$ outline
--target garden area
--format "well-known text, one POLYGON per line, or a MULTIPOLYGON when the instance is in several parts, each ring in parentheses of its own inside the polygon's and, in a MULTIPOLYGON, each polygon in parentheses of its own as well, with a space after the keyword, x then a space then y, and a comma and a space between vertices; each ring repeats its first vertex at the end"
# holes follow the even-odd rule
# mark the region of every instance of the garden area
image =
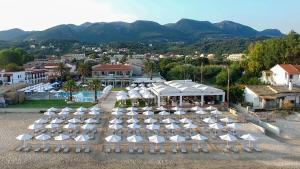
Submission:
POLYGON ((71 103, 69 104, 63 100, 31 100, 29 101, 25 101, 22 103, 17 104, 13 105, 8 105, 7 108, 47 108, 52 107, 61 108, 68 107, 73 108, 84 107, 88 108, 93 106, 96 104, 94 103, 85 103, 87 102, 81 103, 77 102, 75 103, 71 103))

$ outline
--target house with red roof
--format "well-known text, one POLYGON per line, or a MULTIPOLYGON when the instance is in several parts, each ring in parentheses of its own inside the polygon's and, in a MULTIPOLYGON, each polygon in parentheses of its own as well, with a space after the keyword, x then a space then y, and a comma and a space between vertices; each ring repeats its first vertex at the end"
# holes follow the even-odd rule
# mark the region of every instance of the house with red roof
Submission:
POLYGON ((124 64, 100 64, 92 67, 92 78, 101 80, 102 83, 107 86, 107 85, 111 85, 115 87, 123 87, 127 86, 132 82, 132 78, 133 70, 132 66, 124 64))
POLYGON ((291 85, 300 86, 300 65, 286 64, 277 64, 268 71, 264 71, 263 74, 262 80, 271 84, 271 85, 282 86, 286 86, 291 85))

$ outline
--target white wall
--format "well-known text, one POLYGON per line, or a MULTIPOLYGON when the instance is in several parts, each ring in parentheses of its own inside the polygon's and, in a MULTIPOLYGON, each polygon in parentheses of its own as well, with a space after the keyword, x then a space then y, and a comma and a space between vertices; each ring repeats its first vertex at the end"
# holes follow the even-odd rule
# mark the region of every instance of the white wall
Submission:
POLYGON ((13 72, 12 83, 13 84, 24 82, 25 82, 25 71, 21 71, 23 72, 13 72))
POLYGON ((259 97, 251 90, 247 87, 244 89, 244 92, 245 102, 252 103, 253 107, 256 108, 261 108, 261 103, 259 101, 259 97))
POLYGON ((272 68, 271 69, 272 73, 273 71, 272 77, 274 81, 276 84, 277 85, 288 85, 289 79, 288 74, 286 72, 281 66, 277 65, 272 68))

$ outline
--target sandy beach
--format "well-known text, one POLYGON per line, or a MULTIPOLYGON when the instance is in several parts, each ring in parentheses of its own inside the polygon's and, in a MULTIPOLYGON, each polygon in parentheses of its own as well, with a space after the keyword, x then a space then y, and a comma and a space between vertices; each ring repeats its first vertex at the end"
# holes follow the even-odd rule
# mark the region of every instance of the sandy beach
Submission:
MULTIPOLYGON (((2 113, 0 116, 0 131, 1 135, 0 144, 0 169, 12 169, 21 168, 25 169, 40 168, 87 168, 91 169, 96 168, 120 168, 124 169, 143 168, 197 168, 254 168, 300 168, 300 146, 295 144, 282 143, 266 136, 250 124, 245 124, 244 128, 254 133, 260 137, 259 144, 263 150, 263 153, 253 153, 251 154, 243 152, 236 154, 225 154, 221 152, 212 152, 208 154, 196 154, 192 153, 184 154, 172 154, 168 153, 164 155, 151 155, 147 153, 140 155, 129 155, 128 153, 114 154, 106 154, 96 148, 89 154, 80 154, 78 155, 73 152, 66 154, 55 154, 51 152, 47 154, 43 153, 33 153, 35 152, 24 153, 16 152, 14 149, 20 142, 15 139, 16 136, 24 132, 31 123, 42 116, 41 114, 31 113, 2 113)), ((100 146, 103 141, 101 138, 96 139, 94 144, 100 146)))

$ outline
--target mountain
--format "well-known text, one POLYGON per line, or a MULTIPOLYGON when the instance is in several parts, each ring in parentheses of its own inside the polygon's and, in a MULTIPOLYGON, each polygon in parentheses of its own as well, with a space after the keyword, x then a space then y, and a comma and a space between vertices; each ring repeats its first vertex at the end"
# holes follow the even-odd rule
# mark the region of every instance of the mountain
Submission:
POLYGON ((248 26, 230 21, 223 21, 219 23, 212 23, 208 21, 199 21, 188 19, 182 19, 177 22, 164 25, 159 24, 155 22, 139 20, 132 23, 120 22, 111 22, 107 23, 105 22, 93 23, 87 22, 78 26, 72 24, 60 25, 41 31, 28 32, 18 29, 13 29, 5 31, 0 31, 0 40, 10 41, 25 40, 29 40, 33 39, 38 40, 48 40, 52 39, 61 40, 74 40, 86 42, 101 42, 132 41, 164 42, 172 42, 176 41, 191 42, 206 39, 219 39, 239 37, 258 37, 263 36, 272 37, 276 37, 284 35, 279 30, 273 29, 268 29, 260 32, 248 26))

